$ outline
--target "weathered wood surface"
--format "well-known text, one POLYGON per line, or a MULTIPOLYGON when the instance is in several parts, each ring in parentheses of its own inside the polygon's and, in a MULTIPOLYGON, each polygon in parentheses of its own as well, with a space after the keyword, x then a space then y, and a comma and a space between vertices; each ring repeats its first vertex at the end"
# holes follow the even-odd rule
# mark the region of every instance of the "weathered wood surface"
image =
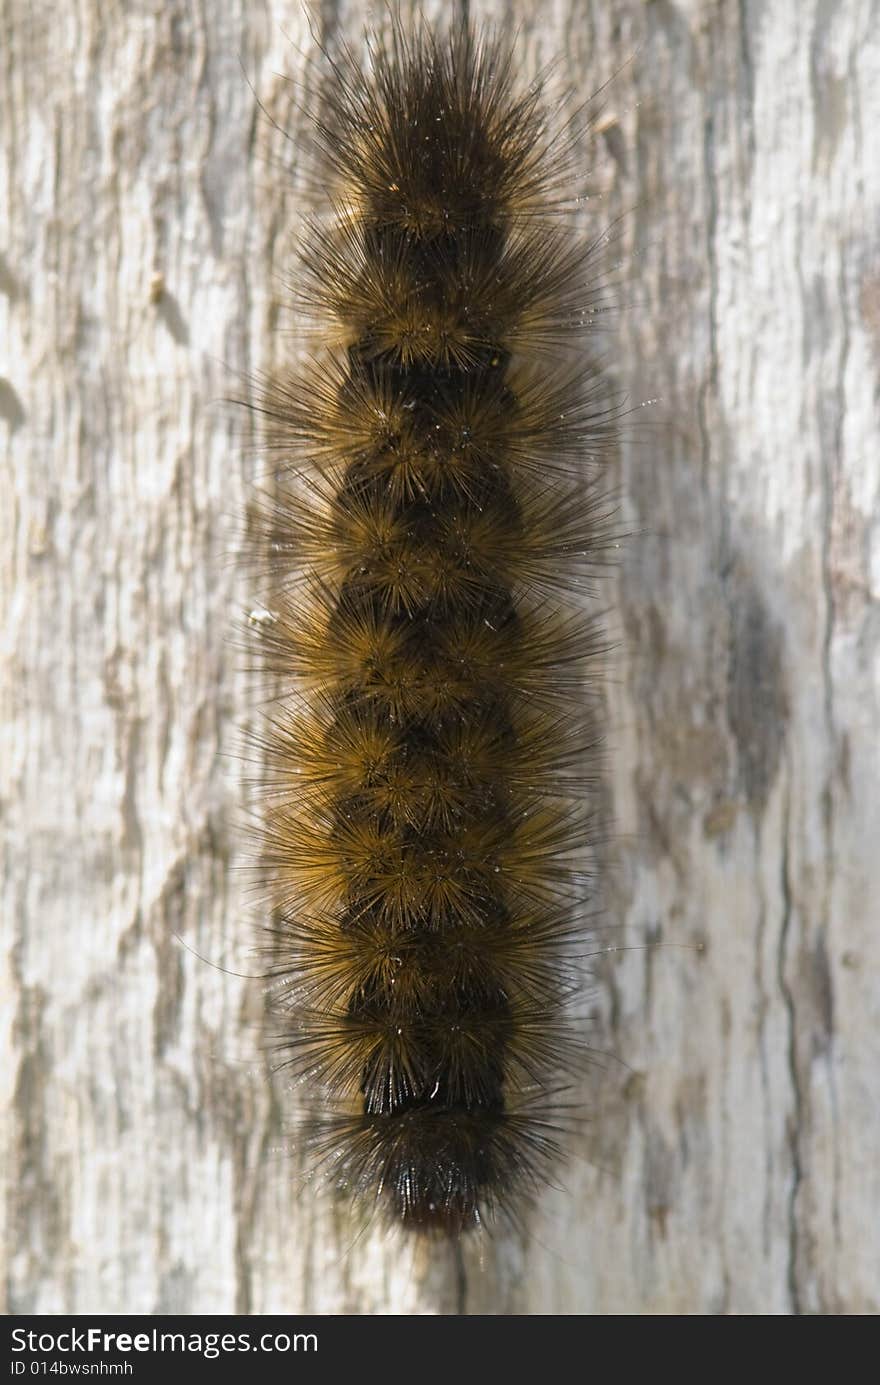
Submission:
MULTIPOLYGON (((249 971, 253 925, 239 871, 243 765, 233 757, 250 694, 229 637, 251 594, 234 554, 253 470, 235 417, 218 405, 236 372, 270 365, 284 348, 275 327, 295 208, 272 161, 281 150, 246 81, 297 140, 297 86, 311 42, 298 4, 5 0, 0 4, 2 189, 0 428, 3 601, 3 1092, 7 1308, 20 1311, 453 1313, 832 1312, 880 1309, 880 987, 877 938, 880 891, 880 452, 880 6, 872 0, 557 0, 472 3, 472 13, 520 23, 524 68, 562 53, 562 75, 586 94, 606 81, 592 226, 618 217, 625 310, 611 360, 632 401, 660 397, 624 442, 619 476, 630 539, 608 594, 619 639, 609 688, 612 791, 619 839, 607 914, 623 941, 705 945, 617 953, 600 965, 594 1002, 603 1045, 621 1058, 602 1074, 583 1155, 526 1233, 468 1247, 460 1264, 443 1249, 417 1255, 353 1229, 302 1186, 283 1131, 289 1092, 269 1082, 260 1039, 261 988, 204 964, 174 940, 234 970, 249 971)), ((328 0, 315 23, 358 39, 367 6, 328 0)))

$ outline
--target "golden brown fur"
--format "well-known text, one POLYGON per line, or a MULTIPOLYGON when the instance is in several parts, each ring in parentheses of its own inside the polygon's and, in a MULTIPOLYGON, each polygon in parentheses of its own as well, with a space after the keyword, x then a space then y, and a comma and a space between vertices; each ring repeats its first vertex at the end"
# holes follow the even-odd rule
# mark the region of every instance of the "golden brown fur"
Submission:
POLYGON ((457 1234, 540 1182, 556 1149, 552 1091, 582 1048, 566 1016, 571 943, 588 888, 583 856, 592 831, 597 737, 589 681, 603 642, 594 616, 584 612, 585 578, 608 544, 608 523, 595 476, 614 434, 615 414, 586 343, 601 302, 592 253, 573 238, 557 208, 570 163, 567 143, 554 147, 538 87, 520 89, 510 47, 461 25, 443 36, 396 27, 389 42, 374 41, 368 73, 347 57, 337 64, 317 133, 336 186, 332 225, 313 224, 307 239, 300 297, 326 329, 326 354, 307 374, 276 381, 257 402, 277 461, 275 493, 265 508, 263 538, 273 586, 261 635, 264 660, 286 689, 259 736, 266 763, 263 866, 275 912, 273 969, 282 980, 283 1055, 336 1109, 315 1123, 315 1144, 336 1185, 380 1200, 402 1225, 457 1234))

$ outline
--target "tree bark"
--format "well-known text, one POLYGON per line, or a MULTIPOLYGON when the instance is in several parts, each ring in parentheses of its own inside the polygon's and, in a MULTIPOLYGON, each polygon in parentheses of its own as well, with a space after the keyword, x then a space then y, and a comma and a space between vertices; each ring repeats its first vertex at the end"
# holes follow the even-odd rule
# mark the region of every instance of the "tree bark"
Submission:
MULTIPOLYGON (((602 596, 610 611, 608 774, 616 826, 604 917, 617 950, 596 958, 593 1017, 609 1059, 591 1086, 589 1119, 563 1183, 519 1229, 452 1248, 400 1246, 312 1193, 288 1127, 298 1096, 268 1071, 261 983, 248 980, 259 915, 243 873, 247 765, 237 751, 255 694, 233 640, 256 588, 235 560, 256 470, 245 420, 221 401, 286 353, 283 276, 293 274, 303 116, 320 65, 298 3, 123 6, 117 0, 2 0, 0 343, 4 651, 3 782, 3 1054, 7 1312, 826 1313, 880 1311, 880 1043, 877 930, 880 889, 880 453, 880 160, 880 8, 875 0, 553 0, 473 0, 471 14, 518 27, 524 70, 559 56, 559 75, 585 97, 601 88, 585 232, 614 227, 620 319, 608 349, 609 371, 630 399, 617 476, 626 541, 602 596)), ((368 4, 327 0, 313 16, 320 35, 359 42, 368 4)))

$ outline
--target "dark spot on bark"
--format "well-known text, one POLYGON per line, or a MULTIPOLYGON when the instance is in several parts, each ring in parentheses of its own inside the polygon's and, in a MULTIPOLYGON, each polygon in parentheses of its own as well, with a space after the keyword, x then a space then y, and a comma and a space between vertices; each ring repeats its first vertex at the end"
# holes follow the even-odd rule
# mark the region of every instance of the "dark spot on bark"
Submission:
POLYGON ((16 278, 4 257, 0 254, 0 290, 10 301, 14 301, 21 295, 21 288, 16 278))
POLYGON ((878 377, 880 377, 880 276, 871 273, 862 282, 859 301, 862 318, 871 338, 878 370, 878 377))
POLYGON ((177 862, 169 873, 157 902, 158 927, 155 933, 159 967, 162 982, 157 995, 153 1013, 153 1047, 156 1058, 161 1058, 169 1044, 178 1039, 184 988, 183 944, 177 940, 186 934, 186 922, 187 874, 184 862, 177 862))
POLYGON ((652 1226, 661 1238, 665 1238, 667 1218, 673 1202, 673 1187, 675 1176, 675 1156, 662 1135, 657 1129, 650 1129, 647 1134, 645 1180, 645 1198, 646 1210, 652 1226))
POLYGON ((47 996, 40 987, 22 989, 20 1006, 16 1021, 16 1036, 21 1057, 17 1072, 12 1106, 16 1132, 13 1156, 12 1185, 16 1190, 9 1230, 11 1244, 18 1247, 21 1258, 29 1262, 29 1288, 10 1298, 9 1312, 35 1313, 41 1277, 47 1264, 54 1264, 64 1245, 66 1216, 56 1170, 50 1164, 47 1134, 49 1122, 57 1117, 48 1109, 47 1078, 51 1065, 43 1025, 47 996))
POLYGON ((608 152, 620 171, 621 175, 625 177, 628 171, 625 140, 619 125, 615 119, 603 127, 601 133, 608 152))
POLYGON ((164 288, 157 302, 158 314, 176 342, 182 346, 188 346, 190 342, 190 336, 189 329, 183 317, 177 299, 164 288))
POLYGON ((7 379, 0 377, 0 416, 6 419, 13 433, 24 422, 26 415, 18 394, 7 379))
POLYGON ((828 1052, 833 1038, 834 1028, 834 1014, 833 981, 824 936, 820 936, 812 952, 804 955, 803 962, 805 973, 803 979, 805 992, 811 1000, 811 1037, 814 1056, 822 1056, 828 1052))
POLYGON ((731 661, 727 703, 729 724, 735 740, 740 780, 751 810, 757 817, 762 814, 779 765, 785 735, 788 710, 781 629, 771 619, 757 591, 750 587, 734 598, 731 661))

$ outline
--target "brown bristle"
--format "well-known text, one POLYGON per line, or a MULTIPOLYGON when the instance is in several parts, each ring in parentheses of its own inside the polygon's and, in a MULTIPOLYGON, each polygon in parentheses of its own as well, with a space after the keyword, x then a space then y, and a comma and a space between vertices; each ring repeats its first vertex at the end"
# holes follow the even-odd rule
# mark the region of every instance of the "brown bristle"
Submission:
POLYGON ((338 1113, 312 1122, 315 1152, 337 1187, 374 1199, 404 1228, 458 1235, 540 1186, 558 1149, 550 1096, 585 1050, 566 1013, 574 972, 568 952, 585 902, 585 854, 594 833, 597 730, 593 668, 604 647, 599 623, 582 600, 609 544, 608 513, 596 478, 615 431, 615 412, 585 341, 602 306, 591 250, 578 242, 559 213, 569 147, 553 146, 539 88, 519 86, 512 48, 461 23, 444 35, 395 23, 388 41, 371 40, 372 68, 363 73, 349 55, 336 62, 317 137, 334 179, 331 222, 315 222, 306 239, 300 297, 324 332, 321 359, 262 390, 256 405, 277 460, 272 497, 264 503, 261 541, 271 585, 260 631, 264 664, 281 682, 281 696, 257 738, 265 762, 262 865, 274 912, 271 971, 280 979, 281 1055, 338 1113))

